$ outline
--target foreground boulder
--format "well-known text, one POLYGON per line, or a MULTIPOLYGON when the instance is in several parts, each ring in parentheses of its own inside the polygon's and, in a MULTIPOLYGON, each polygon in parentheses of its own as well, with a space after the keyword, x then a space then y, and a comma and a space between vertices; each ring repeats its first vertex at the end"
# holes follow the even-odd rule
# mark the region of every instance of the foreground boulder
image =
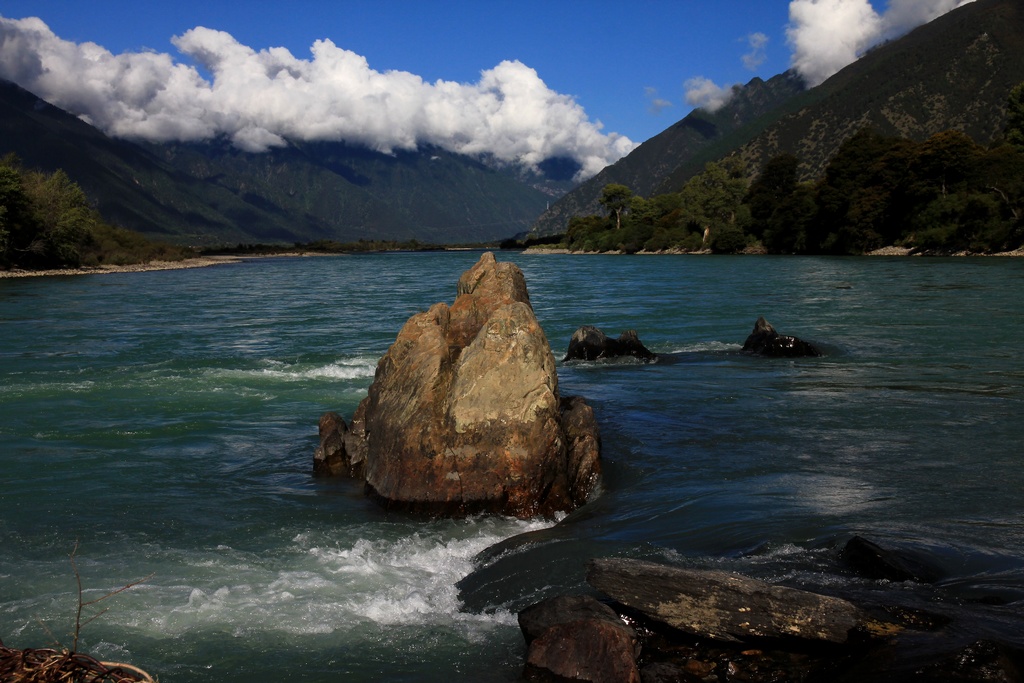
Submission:
POLYGON ((742 350, 748 353, 772 357, 817 357, 823 354, 810 343, 795 337, 780 334, 762 317, 758 317, 752 332, 745 341, 742 350))
POLYGON ((618 339, 609 338, 605 333, 595 326, 582 326, 575 331, 570 340, 567 352, 563 360, 585 360, 590 361, 599 359, 631 356, 644 361, 652 361, 657 359, 657 355, 645 347, 639 339, 635 330, 625 330, 618 339))
POLYGON ((729 641, 750 637, 775 638, 795 638, 844 644, 853 628, 870 626, 868 617, 853 604, 841 599, 769 584, 731 573, 709 570, 692 570, 644 561, 620 558, 592 559, 588 566, 587 581, 598 590, 624 605, 680 630, 706 638, 729 641))
POLYGON ((890 602, 908 597, 904 590, 872 595, 866 603, 857 605, 837 598, 777 586, 727 572, 692 570, 651 562, 619 558, 592 560, 588 566, 588 582, 614 600, 609 604, 578 596, 551 598, 520 612, 520 624, 528 645, 524 678, 548 681, 581 680, 634 681, 632 668, 621 663, 635 661, 643 683, 734 681, 757 683, 800 681, 807 683, 1007 682, 1024 680, 1024 651, 1020 643, 1019 611, 993 609, 981 623, 976 612, 952 601, 927 599, 927 607, 942 606, 938 612, 890 602), (608 611, 618 615, 629 629, 624 633, 608 611), (1004 638, 993 638, 1000 629, 1004 638))
MULTIPOLYGON (((388 507, 449 516, 491 511, 525 518, 574 509, 586 501, 600 476, 599 439, 591 408, 580 398, 560 398, 553 353, 531 307, 523 273, 512 263, 497 263, 489 252, 459 278, 456 301, 450 306, 441 302, 409 319, 379 363, 367 397, 361 402, 347 430, 321 431, 321 473, 344 473, 364 479, 368 493, 388 507)), ((325 417, 329 428, 337 423, 325 417)))
POLYGON ((559 596, 538 603, 520 612, 518 620, 528 646, 524 676, 527 680, 577 680, 598 683, 641 682, 636 660, 640 649, 635 631, 621 620, 616 612, 591 596, 559 596))

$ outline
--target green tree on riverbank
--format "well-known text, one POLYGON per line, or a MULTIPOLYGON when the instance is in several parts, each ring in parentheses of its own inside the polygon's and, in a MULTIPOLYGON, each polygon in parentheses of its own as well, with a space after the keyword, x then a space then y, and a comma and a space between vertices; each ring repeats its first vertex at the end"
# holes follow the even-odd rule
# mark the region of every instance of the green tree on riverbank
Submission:
POLYGON ((61 170, 48 174, 23 169, 15 158, 8 156, 0 160, 0 267, 33 269, 72 268, 87 265, 140 263, 156 259, 179 259, 188 255, 186 249, 153 242, 136 233, 111 226, 103 222, 80 187, 61 170))
POLYGON ((710 164, 678 192, 646 199, 633 196, 630 211, 622 216, 621 223, 598 217, 573 218, 565 239, 569 249, 639 251, 710 249, 719 253, 733 253, 749 249, 774 253, 857 254, 892 245, 938 253, 1004 251, 1024 245, 1024 147, 1007 142, 984 148, 956 130, 939 133, 922 142, 884 137, 866 128, 845 141, 827 166, 824 177, 815 183, 798 183, 796 177, 797 159, 788 154, 771 160, 751 182, 736 158, 710 164))

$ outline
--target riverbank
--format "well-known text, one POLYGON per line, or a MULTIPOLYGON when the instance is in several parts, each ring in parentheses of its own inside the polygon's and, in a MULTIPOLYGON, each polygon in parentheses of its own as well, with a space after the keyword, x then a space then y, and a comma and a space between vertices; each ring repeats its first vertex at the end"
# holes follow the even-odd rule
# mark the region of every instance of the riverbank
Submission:
MULTIPOLYGON (((909 248, 903 247, 889 246, 865 253, 864 256, 936 256, 940 255, 955 256, 988 256, 1019 257, 1024 256, 1024 248, 1019 248, 1011 251, 988 254, 964 251, 950 254, 938 254, 923 252, 915 252, 909 248)), ((541 254, 599 255, 621 255, 626 253, 620 250, 602 251, 584 251, 572 250, 561 247, 549 248, 541 246, 532 246, 525 249, 523 253, 532 255, 541 254)), ((693 251, 686 251, 679 249, 669 249, 658 251, 641 251, 635 254, 640 255, 708 255, 713 253, 709 250, 693 251)), ((763 251, 755 252, 743 252, 749 255, 765 255, 763 251)))
MULTIPOLYGON (((152 261, 147 263, 124 265, 109 265, 68 269, 28 270, 20 269, 0 270, 0 279, 29 277, 94 275, 101 274, 186 269, 207 267, 261 258, 275 258, 325 256, 333 256, 339 254, 319 252, 285 252, 281 253, 255 254, 246 256, 234 255, 215 255, 201 256, 175 261, 152 261)), ((602 255, 623 255, 623 251, 594 252, 574 251, 563 248, 528 247, 523 253, 532 255, 539 254, 602 255)), ((909 249, 898 247, 887 247, 864 254, 868 256, 922 256, 933 254, 912 253, 909 249)), ((1012 251, 989 254, 966 252, 960 252, 949 256, 985 256, 1024 257, 1024 247, 1012 251)), ((711 251, 688 252, 673 249, 657 252, 641 252, 641 255, 708 255, 711 251)), ((446 248, 445 251, 459 251, 462 249, 446 248)))
POLYGON ((0 271, 0 278, 40 277, 45 276, 69 276, 151 271, 208 267, 243 260, 235 256, 203 256, 175 261, 153 261, 146 263, 123 265, 109 265, 68 269, 30 270, 17 269, 0 271))

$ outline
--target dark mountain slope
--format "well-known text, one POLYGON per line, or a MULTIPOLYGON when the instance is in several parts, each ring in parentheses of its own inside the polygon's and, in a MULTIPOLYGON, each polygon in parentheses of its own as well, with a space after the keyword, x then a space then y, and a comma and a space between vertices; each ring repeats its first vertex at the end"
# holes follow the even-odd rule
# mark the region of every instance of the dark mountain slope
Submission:
MULTIPOLYGON (((244 234, 194 197, 196 181, 183 175, 134 144, 109 138, 77 118, 41 100, 13 83, 0 81, 0 153, 16 153, 27 167, 51 172, 61 167, 79 184, 109 222, 161 237, 184 236, 188 225, 196 233, 216 232, 240 239, 244 234), (159 196, 152 194, 153 187, 165 188, 159 196)), ((208 187, 207 193, 226 202, 231 198, 208 187)))
POLYGON ((714 113, 697 110, 661 133, 642 144, 630 154, 608 167, 550 206, 531 229, 534 234, 545 235, 563 232, 571 216, 599 213, 600 209, 599 199, 602 187, 610 183, 624 184, 641 196, 650 196, 677 169, 682 160, 691 158, 710 147, 717 147, 725 140, 731 149, 737 140, 748 141, 762 129, 749 125, 777 109, 804 89, 802 81, 790 72, 765 81, 756 78, 736 90, 731 101, 714 113))
MULTIPOLYGON (((760 169, 769 158, 788 151, 801 159, 801 175, 806 179, 820 177, 827 162, 846 138, 867 125, 880 133, 921 141, 942 130, 962 130, 979 143, 986 144, 1000 137, 1005 123, 1005 104, 1010 90, 1024 79, 1024 4, 1016 0, 978 0, 939 18, 896 41, 880 46, 808 93, 808 102, 793 101, 802 106, 770 127, 740 150, 750 169, 760 169)), ((676 188, 701 169, 679 167, 658 189, 676 188)))
POLYGON ((198 144, 149 144, 109 138, 84 122, 11 83, 0 83, 0 154, 15 152, 28 167, 50 172, 62 167, 86 192, 107 221, 151 235, 191 244, 234 242, 292 242, 326 238, 347 241, 361 239, 415 239, 425 242, 474 242, 500 239, 525 230, 551 198, 511 171, 500 171, 469 158, 433 148, 387 155, 339 142, 297 143, 262 154, 243 153, 222 140, 198 144))

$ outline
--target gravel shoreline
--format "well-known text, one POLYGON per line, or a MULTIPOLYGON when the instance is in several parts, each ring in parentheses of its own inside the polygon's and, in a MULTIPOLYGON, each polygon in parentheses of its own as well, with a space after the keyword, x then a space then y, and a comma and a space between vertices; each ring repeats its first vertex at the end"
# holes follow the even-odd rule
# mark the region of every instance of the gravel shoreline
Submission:
POLYGON ((261 254, 249 256, 225 255, 202 256, 175 261, 162 261, 158 260, 145 263, 125 265, 110 265, 69 269, 33 270, 14 269, 10 270, 0 270, 0 279, 7 278, 53 276, 71 276, 134 272, 142 272, 199 268, 233 263, 260 258, 279 258, 333 255, 309 252, 289 252, 276 254, 261 254))
POLYGON ((242 260, 238 257, 232 256, 205 256, 173 261, 152 261, 147 263, 124 265, 111 265, 70 269, 30 270, 17 269, 9 270, 0 270, 0 278, 36 277, 47 276, 68 276, 151 271, 195 268, 213 266, 242 260))

